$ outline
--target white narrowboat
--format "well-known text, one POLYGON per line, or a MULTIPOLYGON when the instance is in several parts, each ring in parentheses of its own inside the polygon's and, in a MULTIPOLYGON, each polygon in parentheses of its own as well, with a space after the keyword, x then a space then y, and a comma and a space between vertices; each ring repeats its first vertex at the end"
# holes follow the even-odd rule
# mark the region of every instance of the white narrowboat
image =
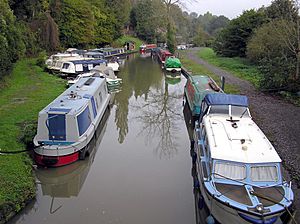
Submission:
POLYGON ((97 77, 91 77, 87 78, 83 78, 64 92, 46 107, 39 112, 37 133, 34 139, 34 145, 36 146, 34 150, 34 158, 38 165, 55 167, 73 163, 79 159, 83 159, 90 153, 87 146, 93 137, 95 132, 108 105, 110 99, 105 78, 97 77))
POLYGON ((290 210, 294 197, 291 187, 291 184, 285 181, 282 175, 281 160, 274 148, 260 129, 252 119, 248 107, 248 100, 246 96, 222 94, 223 93, 210 93, 205 96, 202 102, 200 118, 196 123, 194 134, 195 146, 199 185, 205 202, 210 211, 211 216, 218 222, 231 224, 236 223, 270 224, 275 223, 282 223, 285 218, 291 214, 290 210))
POLYGON ((76 60, 65 62, 64 62, 60 71, 62 76, 75 76, 82 73, 86 73, 93 69, 95 66, 103 64, 106 65, 107 63, 107 61, 102 59, 99 59, 95 60, 76 60))
POLYGON ((45 63, 47 68, 47 69, 51 70, 55 72, 59 72, 62 67, 63 63, 67 61, 78 60, 82 59, 82 56, 78 54, 74 53, 58 53, 53 55, 52 55, 47 59, 45 63))

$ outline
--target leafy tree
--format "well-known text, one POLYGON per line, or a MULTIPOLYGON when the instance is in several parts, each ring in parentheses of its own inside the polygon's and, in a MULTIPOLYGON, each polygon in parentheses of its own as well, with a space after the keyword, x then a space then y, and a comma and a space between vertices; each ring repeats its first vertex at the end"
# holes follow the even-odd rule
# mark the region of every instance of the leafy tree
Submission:
POLYGON ((252 10, 245 11, 242 15, 235 19, 230 21, 227 27, 220 32, 216 38, 214 46, 214 50, 219 54, 225 56, 232 57, 236 56, 245 57, 247 43, 253 33, 253 31, 265 22, 266 18, 264 13, 260 11, 256 11, 252 9, 252 10))
POLYGON ((228 25, 230 21, 227 17, 223 16, 215 16, 207 25, 206 30, 210 35, 214 35, 223 28, 227 26, 228 25))
POLYGON ((60 39, 63 45, 67 47, 78 47, 83 48, 88 46, 92 44, 94 40, 94 36, 95 28, 94 30, 95 17, 94 17, 91 5, 88 2, 79 0, 63 0, 61 7, 62 7, 62 12, 58 19, 58 23, 60 30, 60 39))
POLYGON ((119 33, 120 34, 126 24, 128 24, 130 20, 130 14, 132 7, 132 5, 131 0, 106 0, 107 8, 108 10, 109 8, 116 19, 117 30, 119 33))
POLYGON ((132 11, 131 18, 131 22, 134 26, 138 37, 148 42, 155 42, 160 33, 164 32, 165 29, 164 24, 165 23, 164 18, 165 13, 161 13, 162 9, 162 5, 159 1, 145 0, 140 0, 133 9, 132 11))
POLYGON ((285 32, 285 37, 281 36, 281 34, 277 30, 281 29, 285 30, 285 26, 283 26, 282 22, 275 20, 265 24, 257 29, 255 33, 249 42, 247 48, 247 57, 252 61, 259 65, 259 66, 262 71, 263 77, 261 81, 261 88, 266 89, 279 89, 287 86, 290 81, 292 80, 295 69, 295 62, 296 58, 294 56, 286 46, 282 38, 286 38, 290 38, 287 32, 285 32), (277 28, 273 29, 275 25, 277 28))
POLYGON ((1 7, 0 14, 0 50, 1 48, 0 55, 0 80, 4 75, 8 74, 14 62, 19 59, 19 57, 23 55, 25 51, 25 45, 22 39, 22 35, 20 31, 20 26, 16 22, 15 17, 6 0, 0 0, 0 9, 1 7))
POLYGON ((173 55, 175 51, 176 42, 175 37, 175 33, 172 25, 170 24, 172 23, 169 23, 167 29, 167 45, 169 50, 173 55))

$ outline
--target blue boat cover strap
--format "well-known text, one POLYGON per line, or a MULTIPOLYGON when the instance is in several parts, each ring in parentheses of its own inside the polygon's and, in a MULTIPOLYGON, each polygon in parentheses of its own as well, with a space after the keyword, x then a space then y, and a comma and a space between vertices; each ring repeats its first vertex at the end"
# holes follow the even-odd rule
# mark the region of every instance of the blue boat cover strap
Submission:
POLYGON ((205 102, 209 105, 226 105, 243 106, 248 107, 249 103, 248 104, 248 99, 246 96, 229 94, 219 93, 216 93, 212 94, 207 94, 204 99, 205 102))

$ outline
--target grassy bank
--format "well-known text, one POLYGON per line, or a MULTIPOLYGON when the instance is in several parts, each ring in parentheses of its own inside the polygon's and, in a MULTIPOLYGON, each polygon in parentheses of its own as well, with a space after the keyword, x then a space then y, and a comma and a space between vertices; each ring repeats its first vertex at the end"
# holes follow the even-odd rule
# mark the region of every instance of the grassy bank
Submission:
MULTIPOLYGON (((185 51, 181 51, 179 52, 180 56, 180 59, 184 67, 186 68, 194 74, 199 74, 208 75, 216 81, 219 86, 221 84, 220 77, 216 75, 212 72, 207 69, 203 66, 187 58, 186 52, 185 51)), ((233 85, 227 84, 225 84, 225 92, 227 93, 238 94, 240 93, 239 88, 233 85)))
MULTIPOLYGON (((38 115, 38 112, 61 93, 65 87, 64 81, 60 79, 42 71, 42 68, 38 67, 35 59, 25 59, 15 64, 12 74, 2 81, 2 89, 0 89, 0 145, 1 151, 15 151, 24 150, 26 147, 22 139, 26 138, 31 141, 30 137, 34 134, 38 115)), ((0 223, 7 218, 8 215, 18 211, 31 199, 35 196, 35 188, 34 179, 32 175, 32 161, 27 153, 22 153, 18 154, 0 154, 0 207, 0 223)))
POLYGON ((131 36, 125 35, 121 37, 116 40, 112 43, 112 46, 117 47, 122 47, 126 44, 124 43, 130 42, 134 42, 135 44, 135 50, 139 50, 139 46, 142 45, 143 41, 137 38, 131 36))
POLYGON ((204 48, 199 51, 198 56, 211 64, 223 69, 229 72, 238 77, 249 81, 256 87, 258 87, 262 75, 257 68, 249 63, 246 59, 235 57, 236 58, 221 57, 216 55, 214 51, 210 48, 204 48))

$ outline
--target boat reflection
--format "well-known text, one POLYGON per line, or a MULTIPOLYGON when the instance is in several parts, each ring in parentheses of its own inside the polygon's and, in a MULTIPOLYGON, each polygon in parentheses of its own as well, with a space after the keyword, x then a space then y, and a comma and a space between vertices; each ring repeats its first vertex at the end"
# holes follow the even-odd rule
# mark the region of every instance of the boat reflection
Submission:
POLYGON ((62 204, 56 208, 53 207, 55 198, 67 198, 74 197, 78 196, 87 176, 95 157, 97 151, 101 142, 107 126, 107 121, 110 114, 110 109, 108 108, 105 112, 92 140, 91 141, 88 146, 91 152, 89 156, 84 159, 86 160, 81 160, 63 167, 53 168, 48 169, 44 168, 40 168, 36 170, 36 176, 41 186, 42 194, 52 197, 50 208, 50 214, 54 213, 62 207, 62 204))
MULTIPOLYGON (((198 177, 196 161, 196 155, 193 149, 191 148, 190 152, 192 160, 192 166, 191 173, 193 180, 193 190, 194 196, 195 212, 196 224, 202 224, 207 223, 207 218, 210 214, 209 215, 209 210, 207 206, 204 201, 204 199, 200 190, 198 177)), ((194 120, 192 116, 192 112, 191 112, 187 103, 185 103, 184 106, 183 112, 187 130, 188 132, 189 138, 191 142, 194 141, 193 132, 194 132, 195 124, 194 120)))

